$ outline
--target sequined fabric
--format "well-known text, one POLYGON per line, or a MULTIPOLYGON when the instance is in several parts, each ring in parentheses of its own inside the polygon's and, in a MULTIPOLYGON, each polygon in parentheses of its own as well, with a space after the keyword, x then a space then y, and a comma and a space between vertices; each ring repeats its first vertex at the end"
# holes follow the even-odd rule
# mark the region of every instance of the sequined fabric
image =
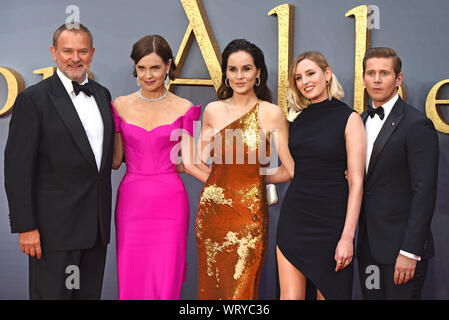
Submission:
POLYGON ((257 103, 250 111, 224 128, 213 139, 221 139, 221 150, 214 150, 214 161, 209 178, 204 187, 200 200, 196 223, 196 231, 198 262, 198 299, 257 299, 259 278, 266 250, 268 231, 268 207, 266 197, 266 186, 260 173, 261 163, 259 156, 259 151, 267 156, 269 146, 265 136, 260 130, 258 115, 259 108, 257 103))

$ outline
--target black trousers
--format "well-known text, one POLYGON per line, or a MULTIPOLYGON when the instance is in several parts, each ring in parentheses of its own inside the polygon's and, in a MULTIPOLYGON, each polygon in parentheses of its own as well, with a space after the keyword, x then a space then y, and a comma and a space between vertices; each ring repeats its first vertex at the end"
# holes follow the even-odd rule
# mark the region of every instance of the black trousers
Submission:
POLYGON ((394 285, 394 278, 395 264, 381 264, 376 261, 372 254, 366 232, 362 238, 358 255, 359 274, 362 294, 364 300, 416 300, 420 299, 422 287, 423 287, 427 272, 428 260, 422 260, 417 262, 414 277, 405 284, 399 285, 394 285))
POLYGON ((98 232, 97 242, 93 248, 83 250, 57 251, 47 252, 43 246, 41 259, 29 257, 29 291, 31 300, 85 300, 100 299, 101 297, 103 279, 107 247, 102 243, 100 232, 98 232))

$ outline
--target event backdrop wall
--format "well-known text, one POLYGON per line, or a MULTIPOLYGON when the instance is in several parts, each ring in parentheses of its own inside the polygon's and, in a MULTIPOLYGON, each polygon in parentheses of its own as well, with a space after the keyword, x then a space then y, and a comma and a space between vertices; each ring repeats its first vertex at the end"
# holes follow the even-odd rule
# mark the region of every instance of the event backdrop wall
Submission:
MULTIPOLYGON (((361 5, 374 5, 377 11, 371 17, 371 23, 378 24, 371 30, 371 46, 387 46, 395 48, 402 59, 404 76, 408 102, 424 113, 427 94, 437 82, 449 78, 449 37, 449 0, 400 0, 396 1, 380 0, 361 1, 357 0, 290 0, 226 0, 201 0, 220 51, 234 38, 245 38, 255 43, 264 51, 269 73, 269 85, 277 98, 278 76, 278 17, 267 12, 287 2, 294 7, 294 25, 291 33, 293 57, 306 50, 319 50, 326 56, 345 89, 344 102, 354 106, 355 19, 344 15, 350 10, 361 5)), ((57 0, 2 0, 0 4, 0 66, 14 69, 22 76, 27 87, 41 80, 43 75, 33 74, 34 70, 54 66, 49 50, 53 31, 69 17, 66 8, 72 4, 79 8, 81 22, 89 27, 94 36, 95 54, 91 70, 98 81, 109 88, 114 98, 135 91, 136 85, 132 75, 133 66, 129 56, 133 43, 146 34, 162 34, 171 45, 175 55, 181 45, 189 20, 180 0, 99 0, 93 1, 57 0)), ((449 253, 447 249, 449 220, 449 201, 446 197, 449 183, 449 135, 439 131, 440 149, 438 196, 432 227, 435 239, 436 255, 431 261, 423 295, 426 299, 449 299, 449 253)), ((17 235, 10 235, 7 200, 3 187, 0 191, 0 299, 28 299, 28 261, 18 246, 17 235)), ((182 175, 190 200, 190 223, 188 245, 188 274, 182 293, 182 299, 197 299, 197 269, 194 226, 202 184, 189 176, 182 175)), ((259 298, 273 300, 276 296, 275 232, 280 208, 279 204, 270 207, 269 246, 261 277, 259 298)), ((199 46, 195 40, 180 76, 187 78, 211 78, 199 46)), ((102 298, 117 299, 114 229, 112 236, 108 251, 102 298)), ((203 106, 216 99, 214 86, 175 86, 175 93, 203 106)), ((4 150, 7 137, 10 114, 0 116, 0 150, 4 150)), ((4 76, 0 76, 0 108, 5 105, 9 88, 4 76)), ((114 195, 125 169, 123 165, 112 177, 114 195)), ((361 298, 358 278, 354 280, 354 298, 361 298)), ((0 184, 3 185, 3 151, 0 155, 0 184)), ((449 90, 443 87, 439 94, 440 100, 449 96, 449 90)), ((441 117, 449 119, 446 106, 441 105, 441 117)), ((282 200, 288 184, 279 185, 282 200)))

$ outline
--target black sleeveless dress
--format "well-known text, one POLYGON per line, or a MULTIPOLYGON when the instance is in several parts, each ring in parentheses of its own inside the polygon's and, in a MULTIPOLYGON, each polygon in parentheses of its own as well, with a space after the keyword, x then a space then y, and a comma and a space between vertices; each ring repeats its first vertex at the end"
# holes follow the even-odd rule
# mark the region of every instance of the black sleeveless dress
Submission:
POLYGON ((326 299, 351 299, 352 293, 353 271, 353 262, 342 270, 336 272, 335 250, 342 233, 346 216, 348 193, 348 185, 344 172, 347 168, 347 159, 345 139, 345 128, 349 117, 354 110, 350 109, 345 103, 336 99, 327 100, 310 105, 290 124, 289 133, 289 148, 295 162, 295 173, 284 198, 278 223, 277 236, 277 245, 287 260, 291 263, 313 283, 326 299))

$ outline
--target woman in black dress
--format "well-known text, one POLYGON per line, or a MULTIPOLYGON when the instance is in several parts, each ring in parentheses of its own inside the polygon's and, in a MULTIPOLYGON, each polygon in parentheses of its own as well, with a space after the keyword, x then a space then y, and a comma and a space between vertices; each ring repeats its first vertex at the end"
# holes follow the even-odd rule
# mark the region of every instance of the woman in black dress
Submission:
MULTIPOLYGON (((278 223, 277 238, 277 254, 281 299, 304 299, 307 279, 317 287, 317 299, 351 299, 353 274, 353 242, 362 199, 366 143, 365 130, 360 116, 339 99, 343 96, 343 90, 322 54, 318 52, 307 52, 297 56, 290 69, 288 98, 289 104, 289 147, 295 164, 294 175, 284 199, 278 223)), ((270 183, 288 181, 290 176, 282 166, 277 173, 266 180, 270 183)))

